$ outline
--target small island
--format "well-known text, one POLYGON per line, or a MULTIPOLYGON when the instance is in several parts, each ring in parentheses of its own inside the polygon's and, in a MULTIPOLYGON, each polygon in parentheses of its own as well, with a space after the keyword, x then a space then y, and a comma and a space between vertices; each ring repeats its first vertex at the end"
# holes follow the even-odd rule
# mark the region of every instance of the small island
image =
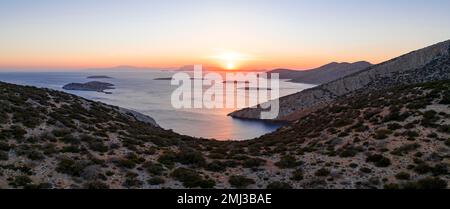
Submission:
POLYGON ((270 91, 273 89, 271 88, 266 88, 252 87, 247 87, 243 88, 240 89, 243 89, 247 91, 253 90, 252 91, 254 90, 259 91, 270 91))
POLYGON ((240 81, 234 80, 236 81, 229 80, 231 81, 223 81, 224 84, 228 83, 232 83, 236 84, 241 83, 248 84, 251 82, 249 81, 240 81))
MULTIPOLYGON (((153 80, 166 81, 170 81, 174 79, 171 77, 164 77, 162 78, 157 78, 153 80)), ((204 81, 208 79, 203 78, 190 78, 190 80, 202 80, 204 81)))
POLYGON ((88 76, 87 79, 111 79, 113 78, 108 76, 102 75, 97 75, 95 76, 88 76))
POLYGON ((162 81, 169 81, 173 79, 170 77, 166 77, 164 78, 157 78, 153 80, 162 81))
POLYGON ((111 94, 111 92, 105 92, 105 90, 115 89, 114 86, 114 84, 96 81, 91 81, 93 82, 81 83, 70 83, 62 87, 66 90, 86 91, 93 91, 100 92, 108 94, 111 94))

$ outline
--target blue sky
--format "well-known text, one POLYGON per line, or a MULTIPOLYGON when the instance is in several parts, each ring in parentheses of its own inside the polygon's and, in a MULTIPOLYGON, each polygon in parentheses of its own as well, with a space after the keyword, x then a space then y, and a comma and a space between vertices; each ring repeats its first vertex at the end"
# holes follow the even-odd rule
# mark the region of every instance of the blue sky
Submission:
POLYGON ((0 46, 0 66, 21 66, 78 67, 120 65, 173 66, 185 64, 200 63, 214 64, 215 60, 209 60, 213 55, 227 51, 250 55, 255 58, 241 64, 251 67, 282 67, 307 68, 333 61, 350 61, 367 60, 376 63, 434 43, 450 39, 450 1, 436 0, 382 0, 372 1, 358 0, 177 0, 82 0, 72 1, 50 0, 0 0, 0 46))

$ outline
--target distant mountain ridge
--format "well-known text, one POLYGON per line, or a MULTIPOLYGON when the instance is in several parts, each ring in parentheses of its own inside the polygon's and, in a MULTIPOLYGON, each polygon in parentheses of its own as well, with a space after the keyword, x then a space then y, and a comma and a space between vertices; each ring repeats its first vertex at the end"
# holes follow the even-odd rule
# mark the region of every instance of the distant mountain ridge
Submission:
POLYGON ((281 79, 290 79, 291 82, 301 83, 316 84, 321 84, 329 82, 346 76, 351 74, 365 69, 373 65, 369 62, 363 61, 353 63, 343 62, 342 63, 334 62, 328 64, 315 69, 307 70, 303 70, 277 69, 267 72, 270 73, 278 73, 281 79))
MULTIPOLYGON (((346 76, 340 79, 295 94, 280 98, 280 113, 277 120, 296 120, 302 115, 321 107, 325 105, 339 97, 347 94, 365 91, 384 89, 401 85, 436 81, 450 79, 450 40, 449 40, 407 54, 380 64, 372 66, 366 69, 346 76)), ((249 119, 260 119, 261 108, 246 108, 229 114, 233 117, 249 119)))

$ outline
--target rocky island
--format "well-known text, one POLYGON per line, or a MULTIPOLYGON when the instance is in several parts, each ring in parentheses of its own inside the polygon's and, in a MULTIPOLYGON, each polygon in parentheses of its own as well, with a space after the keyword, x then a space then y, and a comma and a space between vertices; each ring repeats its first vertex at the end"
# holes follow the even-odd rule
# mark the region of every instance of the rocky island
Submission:
POLYGON ((93 91, 105 93, 110 93, 104 91, 107 90, 114 89, 114 84, 103 82, 95 81, 91 81, 93 82, 81 83, 70 83, 62 87, 66 90, 86 91, 93 91))
POLYGON ((243 88, 239 88, 247 91, 271 91, 272 89, 273 88, 268 88, 252 87, 247 87, 243 88))
POLYGON ((91 79, 111 79, 113 78, 108 76, 102 75, 98 75, 94 76, 89 76, 86 78, 91 79))
POLYGON ((173 79, 170 77, 166 77, 162 78, 157 78, 153 80, 160 81, 170 81, 173 79))

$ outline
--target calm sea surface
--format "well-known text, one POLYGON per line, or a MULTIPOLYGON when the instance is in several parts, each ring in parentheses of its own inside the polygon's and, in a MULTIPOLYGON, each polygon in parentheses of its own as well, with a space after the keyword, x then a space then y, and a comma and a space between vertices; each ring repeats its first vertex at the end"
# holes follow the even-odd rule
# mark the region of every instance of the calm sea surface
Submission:
MULTIPOLYGON (((210 138, 214 138, 220 140, 241 140, 254 138, 276 130, 281 125, 263 122, 234 119, 226 115, 235 109, 176 109, 171 106, 171 94, 178 86, 170 86, 170 81, 164 80, 154 80, 157 78, 164 78, 171 77, 174 72, 156 70, 148 71, 102 71, 36 72, 12 72, 0 71, 0 81, 24 85, 28 85, 53 89, 63 91, 89 99, 134 110, 153 117, 159 125, 166 129, 171 129, 178 133, 197 137, 210 138), (96 92, 74 91, 68 91, 61 89, 65 84, 73 82, 87 82, 97 80, 114 84, 116 89, 111 90, 112 94, 107 94, 96 92), (87 79, 87 76, 104 75, 112 77, 112 79, 87 79)), ((303 84, 297 84, 284 81, 280 81, 280 96, 288 95, 313 87, 313 85, 303 84)), ((256 89, 250 89, 249 95, 256 95, 256 89)), ((248 95, 237 95, 243 97, 248 97, 248 95)))

